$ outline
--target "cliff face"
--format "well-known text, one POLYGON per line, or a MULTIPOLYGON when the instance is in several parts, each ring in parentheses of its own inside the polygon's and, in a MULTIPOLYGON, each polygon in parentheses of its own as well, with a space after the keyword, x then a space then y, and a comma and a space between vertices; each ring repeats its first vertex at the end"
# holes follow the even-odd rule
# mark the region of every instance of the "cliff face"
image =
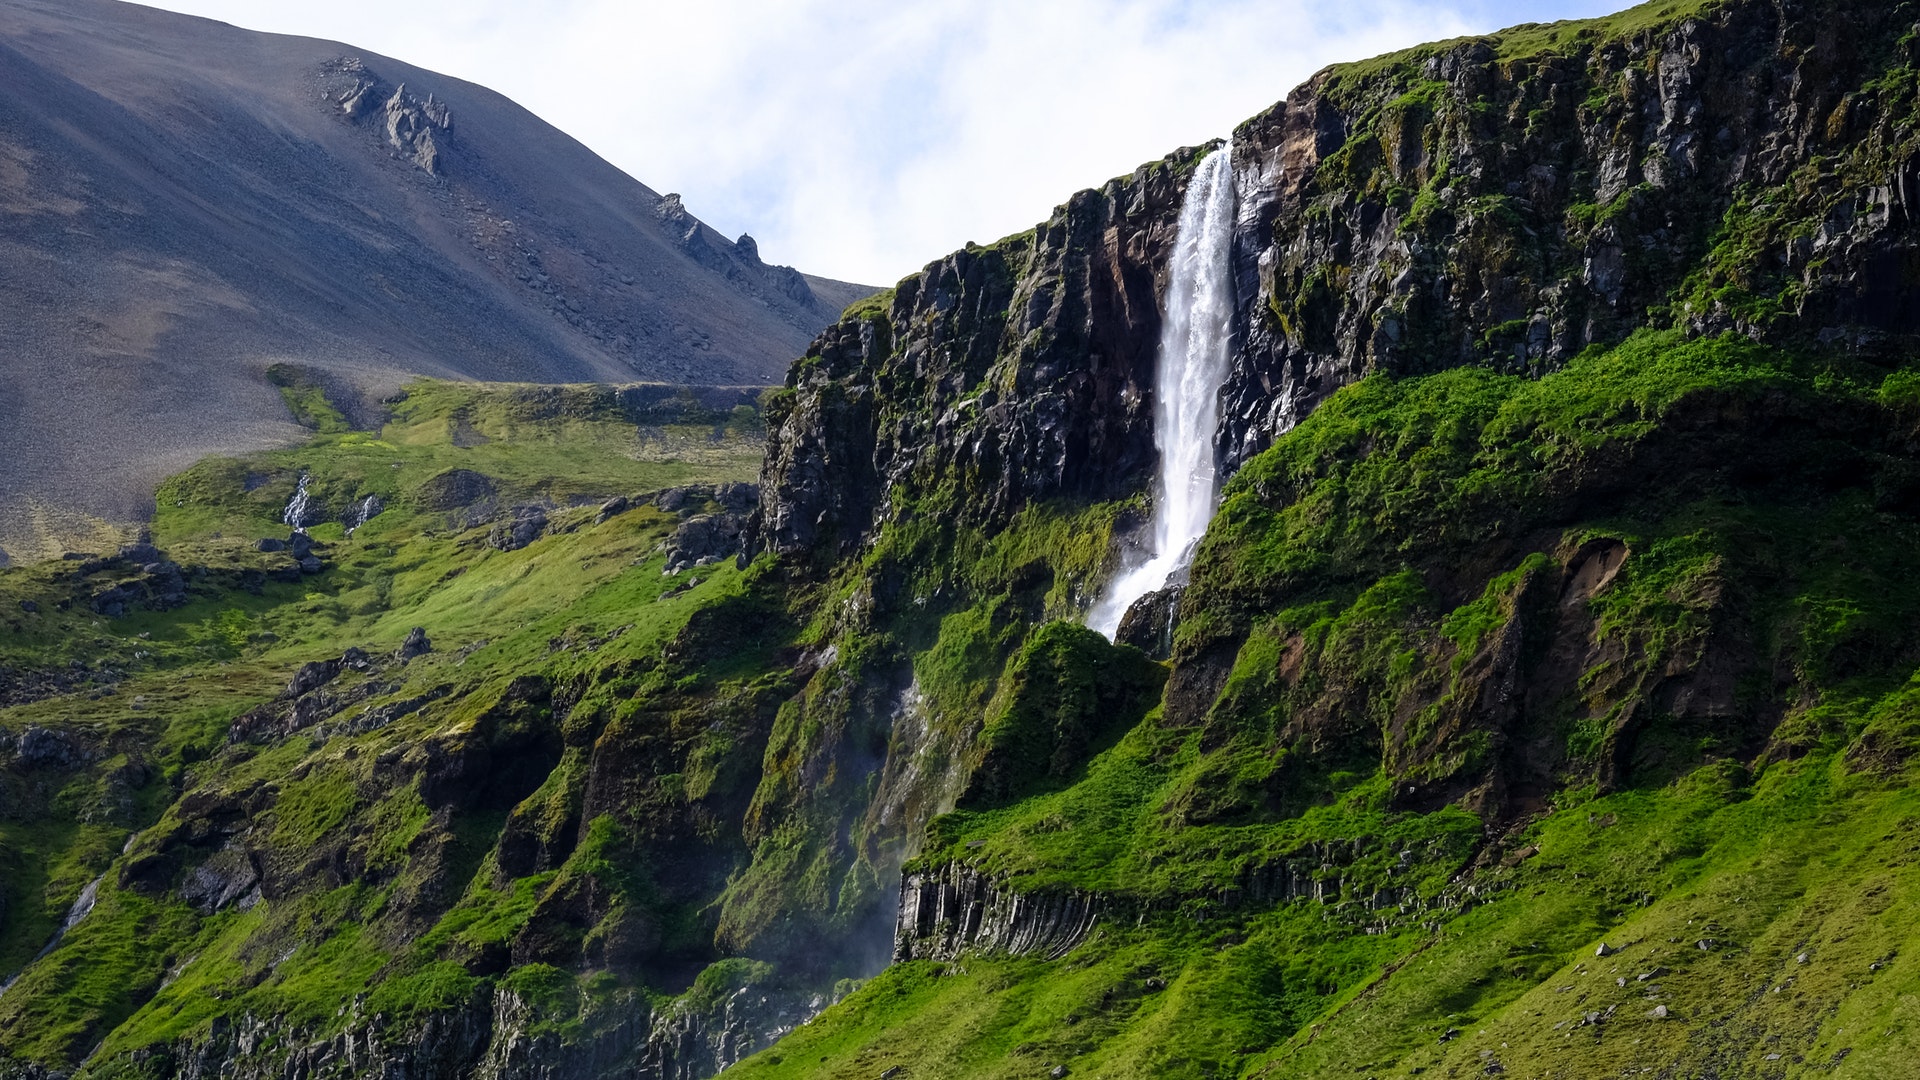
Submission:
MULTIPOLYGON (((768 402, 759 503, 745 527, 746 557, 712 562, 735 528, 729 487, 569 506, 558 483, 447 472, 439 449, 381 488, 374 546, 335 545, 300 591, 346 580, 341 629, 318 644, 248 654, 250 667, 194 669, 212 698, 167 699, 181 729, 155 723, 145 704, 79 726, 49 720, 50 694, 91 718, 158 676, 8 661, 36 712, 0 734, 1 774, 35 814, 92 799, 116 809, 11 903, 47 932, 81 884, 106 869, 97 905, 47 957, 1 937, 22 980, 0 998, 0 1047, 20 1063, 128 1076, 1606 1075, 1646 1059, 1681 1074, 1766 1074, 1765 1060, 1899 1062, 1918 1051, 1892 1018, 1919 975, 1920 378, 1913 367, 1912 198, 1917 76, 1911 6, 1824 2, 1660 5, 1585 24, 1520 29, 1326 72, 1233 135, 1239 222, 1233 370, 1218 445, 1232 478, 1183 589, 1150 597, 1112 644, 1078 624, 1143 528, 1155 457, 1154 366, 1176 220, 1199 148, 1080 194, 1043 225, 907 278, 821 335, 768 402), (398 637, 419 613, 437 650, 404 660, 345 646, 398 637), (537 505, 545 525, 490 544, 487 514, 537 505)), ((196 529, 252 505, 255 466, 196 473, 177 488, 196 529)), ((302 465, 314 491, 359 494, 379 477, 360 443, 302 465)), ((190 603, 148 616, 161 640, 226 625, 190 603)), ((190 594, 223 580, 181 560, 190 594)), ((305 618, 327 606, 303 591, 285 598, 305 618)))
POLYGON ((1228 464, 1245 460, 1337 388, 1372 370, 1411 375, 1465 363, 1518 372, 1551 370, 1591 345, 1614 345, 1637 327, 1678 325, 1700 335, 1730 330, 1775 343, 1827 343, 1890 356, 1910 349, 1916 333, 1913 210, 1920 149, 1911 127, 1911 87, 1888 75, 1913 61, 1913 13, 1896 4, 1741 0, 1701 5, 1688 17, 1619 16, 1620 28, 1571 25, 1453 43, 1323 73, 1234 134, 1244 208, 1236 255, 1246 334, 1220 446, 1228 464))
POLYGON ((962 524, 1001 523, 1030 503, 1056 498, 1111 500, 1138 490, 1138 477, 1152 466, 1151 394, 1168 255, 1190 168, 1205 151, 1188 149, 1099 188, 1081 192, 1033 231, 949 255, 858 308, 859 314, 826 331, 793 368, 774 412, 765 477, 775 490, 759 523, 759 547, 787 556, 809 551, 829 559, 852 553, 895 513, 886 493, 905 490, 962 524))
MULTIPOLYGON (((1913 200, 1920 198, 1920 140, 1911 127, 1912 89, 1896 74, 1914 59, 1913 15, 1900 5, 1743 0, 1695 5, 1694 14, 1647 13, 1438 45, 1324 72, 1233 133, 1239 218, 1233 243, 1239 310, 1233 374, 1223 395, 1220 462, 1232 470, 1340 388, 1374 371, 1410 376, 1462 365, 1538 374, 1645 327, 1736 333, 1772 343, 1836 345, 1859 354, 1897 356, 1920 334, 1913 200)), ((837 554, 889 517, 888 493, 963 485, 962 511, 998 515, 1059 495, 1114 499, 1145 489, 1152 469, 1151 386, 1165 264, 1191 150, 1076 198, 1033 234, 949 257, 902 283, 885 311, 876 306, 824 334, 788 379, 793 401, 769 446, 766 548, 786 553, 811 546, 824 527, 837 554)))

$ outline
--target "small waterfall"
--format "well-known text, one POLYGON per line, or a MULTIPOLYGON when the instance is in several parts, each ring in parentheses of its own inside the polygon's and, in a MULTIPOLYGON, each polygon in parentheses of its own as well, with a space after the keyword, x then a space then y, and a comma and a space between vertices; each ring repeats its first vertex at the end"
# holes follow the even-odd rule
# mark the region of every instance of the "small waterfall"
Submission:
POLYGON ((303 472, 299 478, 296 491, 283 512, 283 522, 298 532, 304 533, 312 508, 312 501, 309 492, 310 474, 303 472))
MULTIPOLYGON (((92 911, 96 903, 98 889, 106 878, 104 873, 85 886, 70 908, 62 924, 43 948, 34 958, 36 962, 51 953, 71 930, 92 911)), ((4 993, 13 986, 23 972, 17 972, 3 984, 0 984, 0 995, 4 993)))
POLYGON ((1183 574, 1214 512, 1217 493, 1214 441, 1218 428, 1218 394, 1230 370, 1229 337, 1234 304, 1230 249, 1236 207, 1230 144, 1204 158, 1190 183, 1178 223, 1165 318, 1156 367, 1155 439, 1161 456, 1149 560, 1122 573, 1088 615, 1088 626, 1112 638, 1126 612, 1137 600, 1183 574))
POLYGON ((376 495, 369 494, 357 503, 350 516, 345 535, 350 536, 360 527, 366 524, 370 519, 383 511, 384 505, 376 495))

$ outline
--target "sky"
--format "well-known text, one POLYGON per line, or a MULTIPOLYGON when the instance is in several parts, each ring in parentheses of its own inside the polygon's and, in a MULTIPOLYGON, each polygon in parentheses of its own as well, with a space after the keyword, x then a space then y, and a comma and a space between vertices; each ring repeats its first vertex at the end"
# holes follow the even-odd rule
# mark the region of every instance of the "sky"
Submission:
POLYGON ((985 243, 1032 226, 1075 192, 1186 146, 1224 135, 1327 64, 1520 23, 1593 16, 1627 5, 1628 0, 895 0, 294 0, 159 0, 157 5, 261 30, 333 39, 488 86, 511 97, 657 191, 681 193, 689 211, 728 235, 753 234, 765 259, 831 277, 884 286, 969 241, 985 243))

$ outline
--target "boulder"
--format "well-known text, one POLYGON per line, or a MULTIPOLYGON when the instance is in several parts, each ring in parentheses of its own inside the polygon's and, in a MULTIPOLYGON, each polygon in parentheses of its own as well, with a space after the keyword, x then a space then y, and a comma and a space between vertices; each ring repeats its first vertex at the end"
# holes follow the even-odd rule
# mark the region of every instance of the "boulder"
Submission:
POLYGON ((164 560, 164 554, 150 543, 143 542, 122 547, 118 557, 127 562, 141 565, 160 562, 164 560))
POLYGON ((760 493, 758 484, 741 482, 721 484, 715 491, 713 497, 727 512, 738 515, 747 515, 758 505, 760 493))
POLYGON ((289 698, 300 697, 327 684, 337 678, 343 666, 343 659, 337 659, 309 663, 301 667, 287 686, 285 696, 289 698))
POLYGON ((664 573, 671 574, 695 567, 708 565, 736 554, 741 550, 741 538, 745 523, 744 518, 728 514, 695 515, 681 524, 664 544, 668 556, 664 573))
POLYGON ((595 520, 596 524, 603 523, 613 517, 626 512, 630 507, 630 501, 625 496, 615 496, 605 501, 600 507, 595 520))
POLYGON ((511 518, 496 524, 491 531, 488 541, 491 546, 502 551, 514 551, 527 547, 543 534, 548 524, 545 508, 535 506, 516 507, 511 518))
POLYGON ((405 662, 431 651, 432 645, 423 627, 413 627, 395 654, 397 660, 405 662))

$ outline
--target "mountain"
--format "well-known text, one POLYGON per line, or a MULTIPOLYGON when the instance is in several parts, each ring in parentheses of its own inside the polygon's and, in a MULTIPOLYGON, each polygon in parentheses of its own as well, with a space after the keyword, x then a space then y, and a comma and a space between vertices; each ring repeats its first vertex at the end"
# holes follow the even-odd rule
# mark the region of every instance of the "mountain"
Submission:
POLYGON ((606 390, 415 384, 374 438, 334 418, 305 445, 198 464, 162 487, 151 546, 0 573, 0 897, 0 1077, 765 1077, 1904 1076, 1920 1044, 1908 1015, 1919 987, 1920 375, 1912 195, 1920 178, 1920 6, 1854 0, 1663 0, 1606 19, 1513 29, 1326 70, 1221 143, 1185 149, 1071 198, 1032 231, 950 254, 847 312, 755 403, 653 399, 606 390), (1229 283, 1213 457, 1225 484, 1186 570, 1132 604, 1113 641, 1083 625, 1162 514, 1164 343, 1203 325, 1195 264, 1229 283), (640 427, 662 433, 645 460, 606 453, 640 427))
POLYGON ((0 350, 0 548, 19 558, 43 556, 102 522, 118 526, 147 516, 154 484, 207 454, 259 448, 303 438, 264 372, 276 363, 305 369, 365 413, 412 375, 504 381, 768 385, 849 302, 873 290, 765 264, 750 237, 731 241, 506 98, 478 86, 337 43, 254 33, 215 22, 104 0, 8 0, 0 5, 0 289, 9 297, 0 350))

